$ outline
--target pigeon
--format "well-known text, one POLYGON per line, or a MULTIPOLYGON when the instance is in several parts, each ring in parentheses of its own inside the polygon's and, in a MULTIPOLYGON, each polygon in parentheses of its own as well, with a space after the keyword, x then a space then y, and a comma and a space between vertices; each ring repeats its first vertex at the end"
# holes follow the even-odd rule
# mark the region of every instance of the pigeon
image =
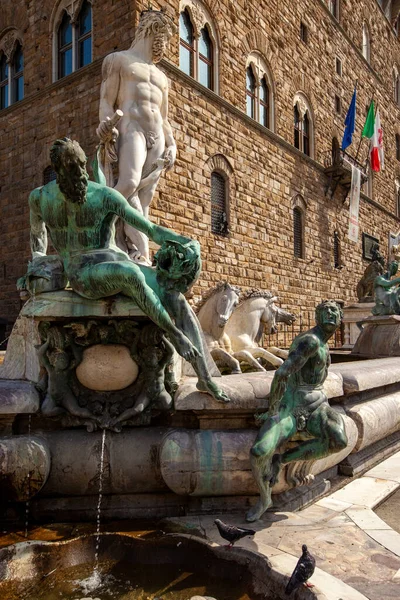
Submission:
POLYGON ((304 584, 308 587, 313 587, 313 585, 307 583, 308 579, 313 575, 315 568, 315 558, 309 553, 305 544, 302 544, 302 555, 299 559, 295 568, 286 587, 285 592, 286 595, 289 595, 295 590, 302 584, 304 584))
POLYGON ((219 519, 216 519, 214 522, 217 526, 220 534, 222 538, 229 542, 228 547, 230 548, 239 540, 247 536, 254 536, 257 531, 250 529, 246 529, 226 524, 219 519))

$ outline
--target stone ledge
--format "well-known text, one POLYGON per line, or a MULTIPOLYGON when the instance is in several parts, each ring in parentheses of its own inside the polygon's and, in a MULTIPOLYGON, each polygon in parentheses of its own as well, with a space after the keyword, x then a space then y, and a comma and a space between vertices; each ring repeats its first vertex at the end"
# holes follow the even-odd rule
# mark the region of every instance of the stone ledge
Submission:
MULTIPOLYGON (((268 405, 267 400, 274 374, 273 370, 265 373, 250 373, 224 376, 218 380, 218 384, 228 395, 231 401, 229 403, 217 402, 210 395, 197 391, 195 378, 188 378, 180 385, 175 397, 174 405, 176 411, 197 410, 203 410, 219 412, 251 412, 260 409, 266 409, 268 405)), ((340 373, 330 372, 324 385, 324 389, 329 399, 339 397, 343 395, 342 379, 340 373)))
POLYGON ((334 374, 342 378, 343 386, 343 393, 347 395, 400 382, 400 362, 398 357, 390 357, 386 358, 381 358, 365 360, 353 361, 345 363, 339 363, 331 365, 329 373, 334 374))
POLYGON ((27 381, 5 380, 0 380, 0 415, 14 415, 24 413, 35 413, 39 411, 40 403, 39 395, 33 383, 27 381))
POLYGON ((34 318, 40 320, 54 320, 59 318, 116 317, 143 317, 148 318, 132 299, 122 295, 118 295, 96 300, 87 299, 80 296, 71 290, 65 290, 61 291, 41 293, 27 301, 22 309, 20 315, 29 318, 34 318))

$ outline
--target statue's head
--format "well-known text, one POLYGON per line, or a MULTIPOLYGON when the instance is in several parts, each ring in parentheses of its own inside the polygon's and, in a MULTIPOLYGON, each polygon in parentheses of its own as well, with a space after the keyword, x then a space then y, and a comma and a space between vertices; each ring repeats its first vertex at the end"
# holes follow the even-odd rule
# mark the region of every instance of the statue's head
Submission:
POLYGON ((334 301, 330 300, 325 300, 316 307, 315 316, 317 324, 323 329, 329 332, 334 332, 340 324, 343 317, 343 312, 339 304, 334 301))
POLYGON ((150 8, 149 10, 142 11, 137 29, 135 34, 134 43, 135 43, 141 39, 152 35, 154 36, 153 49, 153 62, 156 63, 160 61, 164 55, 167 44, 170 38, 177 32, 177 28, 170 17, 163 11, 154 10, 150 8))
POLYGON ((394 261, 391 262, 389 266, 389 278, 395 276, 398 270, 398 262, 394 260, 394 261))
POLYGON ((199 277, 201 269, 200 246, 197 241, 192 241, 186 244, 182 244, 176 241, 169 240, 164 242, 156 254, 154 258, 156 265, 157 280, 161 286, 167 289, 186 293, 199 277))
POLYGON ((64 351, 58 349, 54 349, 49 355, 49 360, 51 365, 58 371, 62 371, 66 370, 69 366, 70 362, 69 355, 64 351))
POLYGON ((50 157, 52 165, 57 176, 57 183, 61 191, 68 201, 81 204, 85 202, 88 183, 88 174, 86 170, 86 164, 87 160, 84 152, 77 141, 73 141, 68 138, 63 138, 55 141, 50 151, 50 157))

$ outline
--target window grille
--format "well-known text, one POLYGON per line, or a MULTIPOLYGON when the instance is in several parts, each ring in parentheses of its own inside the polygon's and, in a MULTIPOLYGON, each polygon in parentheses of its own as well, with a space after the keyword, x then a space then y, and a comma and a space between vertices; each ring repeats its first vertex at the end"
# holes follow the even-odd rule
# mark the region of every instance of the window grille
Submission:
POLYGON ((341 113, 341 98, 337 95, 335 95, 335 110, 338 115, 342 114, 341 113))
POLYGON ((296 206, 293 210, 293 217, 294 239, 294 256, 298 258, 303 258, 304 251, 303 248, 303 215, 301 209, 296 206))
POLYGON ((226 187, 227 183, 225 178, 220 174, 214 171, 211 175, 211 231, 216 234, 223 235, 227 235, 229 231, 227 212, 227 191, 226 187))
POLYGON ((193 77, 194 75, 194 55, 195 51, 194 44, 194 31, 188 11, 186 10, 180 14, 180 22, 179 26, 180 32, 180 69, 185 73, 193 77))
POLYGON ((342 76, 342 63, 340 59, 341 58, 336 57, 336 73, 340 76, 342 76))
POLYGON ((303 42, 307 44, 308 42, 308 29, 306 25, 302 22, 300 24, 300 38, 303 42))
POLYGON ((334 256, 334 267, 336 268, 340 268, 341 266, 341 254, 340 239, 339 235, 337 231, 335 231, 334 234, 334 246, 333 250, 334 256))
POLYGON ((51 166, 48 166, 43 172, 43 185, 45 185, 51 181, 56 180, 56 173, 51 166))

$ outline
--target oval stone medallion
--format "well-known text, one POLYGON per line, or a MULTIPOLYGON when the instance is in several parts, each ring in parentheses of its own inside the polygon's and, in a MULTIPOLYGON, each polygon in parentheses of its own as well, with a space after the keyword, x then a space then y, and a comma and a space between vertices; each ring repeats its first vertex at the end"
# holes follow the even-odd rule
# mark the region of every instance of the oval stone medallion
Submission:
POLYGON ((102 345, 94 345, 84 350, 83 359, 76 369, 76 375, 81 384, 90 389, 98 391, 115 391, 124 389, 133 383, 137 378, 139 369, 137 364, 131 357, 128 348, 123 345, 112 344, 108 345, 102 345))

